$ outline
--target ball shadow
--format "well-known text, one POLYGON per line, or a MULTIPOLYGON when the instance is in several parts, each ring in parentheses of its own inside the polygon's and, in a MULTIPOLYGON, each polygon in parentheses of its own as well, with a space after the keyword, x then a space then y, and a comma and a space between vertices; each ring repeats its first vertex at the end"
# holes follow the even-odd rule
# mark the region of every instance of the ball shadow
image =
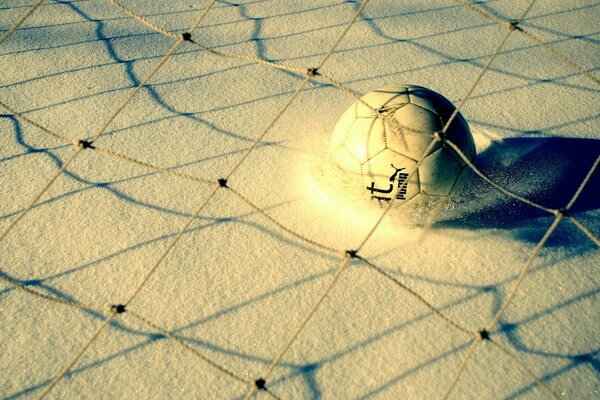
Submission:
MULTIPOLYGON (((483 173, 501 186, 534 202, 549 208, 561 208, 566 206, 576 192, 600 153, 600 139, 579 139, 555 137, 549 138, 533 138, 521 137, 505 139, 494 143, 478 155, 476 165, 483 173)), ((538 242, 549 225, 552 215, 520 201, 511 198, 499 192, 474 174, 468 180, 462 192, 456 195, 458 211, 454 217, 439 223, 437 227, 465 227, 473 229, 496 229, 508 231, 516 238, 530 242, 538 242)), ((569 211, 573 213, 580 213, 600 208, 600 173, 597 168, 569 211)), ((571 224, 562 224, 548 242, 549 246, 573 245, 574 241, 581 242, 581 236, 572 234, 578 229, 571 224)), ((592 221, 588 221, 588 226, 594 233, 593 227, 589 225, 592 221)))

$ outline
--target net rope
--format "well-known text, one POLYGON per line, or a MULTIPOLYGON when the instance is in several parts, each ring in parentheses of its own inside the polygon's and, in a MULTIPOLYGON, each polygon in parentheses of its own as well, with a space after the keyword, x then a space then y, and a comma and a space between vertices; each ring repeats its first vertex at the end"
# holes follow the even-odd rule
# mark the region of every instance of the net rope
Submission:
MULTIPOLYGON (((268 385, 270 376, 314 316, 349 266, 363 264, 415 299, 446 325, 469 338, 470 343, 442 397, 447 399, 456 388, 461 376, 480 343, 489 343, 552 397, 560 398, 551 388, 516 356, 491 336, 495 327, 517 294, 540 252, 563 218, 567 219, 597 246, 600 246, 598 239, 581 221, 568 212, 589 182, 600 161, 599 155, 565 208, 555 209, 539 204, 500 185, 480 171, 455 143, 446 138, 445 134, 454 119, 474 92, 513 32, 518 32, 541 47, 558 60, 599 86, 600 81, 585 69, 520 25, 536 2, 531 1, 518 20, 504 20, 465 0, 453 0, 459 5, 507 29, 493 52, 441 131, 432 136, 432 140, 405 181, 405 186, 434 146, 441 142, 451 147, 474 173, 499 192, 508 197, 554 216, 553 222, 533 249, 501 306, 482 331, 473 331, 461 325, 400 279, 365 257, 360 252, 372 237, 393 205, 400 187, 396 188, 389 203, 355 249, 336 249, 297 232, 272 216, 234 186, 232 180, 240 167, 264 140, 268 134, 310 82, 325 82, 358 101, 376 113, 376 109, 367 103, 352 89, 321 70, 368 5, 370 0, 364 1, 338 35, 316 67, 298 68, 248 55, 216 50, 201 43, 192 36, 217 2, 212 0, 202 11, 189 29, 182 34, 168 31, 115 0, 107 0, 115 9, 155 32, 175 41, 161 59, 119 105, 91 138, 75 140, 64 134, 54 132, 0 100, 0 107, 17 119, 66 144, 72 145, 75 149, 31 200, 10 222, 0 236, 2 242, 20 221, 27 216, 57 179, 66 172, 76 158, 87 151, 94 151, 105 157, 129 163, 165 176, 212 187, 132 292, 125 303, 117 305, 90 305, 74 300, 67 300, 32 289, 26 283, 1 274, 0 280, 17 290, 45 301, 84 311, 92 311, 103 316, 102 322, 58 374, 43 388, 38 398, 44 398, 74 367, 86 351, 116 318, 133 318, 197 357, 212 368, 247 388, 245 398, 251 398, 259 390, 276 399, 281 399, 268 385), (299 240, 314 249, 338 256, 339 264, 329 282, 299 323, 288 335, 288 340, 274 355, 271 362, 255 381, 248 380, 206 356, 199 349, 169 330, 155 323, 134 309, 132 303, 201 213, 219 191, 230 193, 279 230, 299 240), (108 149, 96 143, 139 91, 143 89, 183 44, 196 47, 217 57, 235 59, 304 76, 277 114, 244 152, 231 169, 217 181, 184 173, 108 149)), ((0 39, 0 45, 7 41, 44 1, 37 0, 0 39)), ((404 126, 392 117, 388 121, 391 128, 400 132, 404 130, 423 132, 404 126)), ((433 216, 423 231, 423 235, 436 223, 433 216)))

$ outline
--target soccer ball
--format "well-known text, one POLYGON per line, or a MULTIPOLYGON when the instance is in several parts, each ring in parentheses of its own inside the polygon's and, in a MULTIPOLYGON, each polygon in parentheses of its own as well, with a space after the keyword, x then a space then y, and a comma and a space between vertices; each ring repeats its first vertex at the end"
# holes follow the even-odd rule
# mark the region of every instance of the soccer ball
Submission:
MULTIPOLYGON (((348 178, 354 188, 360 190, 363 198, 385 208, 395 195, 394 205, 398 206, 424 198, 435 199, 448 196, 457 183, 466 163, 459 154, 441 140, 433 142, 436 132, 441 132, 455 109, 452 103, 441 95, 427 88, 414 85, 395 85, 369 92, 351 105, 340 118, 332 134, 331 151, 334 162, 348 178), (422 159, 422 163, 417 167, 417 162, 422 159)), ((454 143, 471 162, 476 155, 474 142, 468 124, 459 112, 446 131, 445 137, 454 143)))

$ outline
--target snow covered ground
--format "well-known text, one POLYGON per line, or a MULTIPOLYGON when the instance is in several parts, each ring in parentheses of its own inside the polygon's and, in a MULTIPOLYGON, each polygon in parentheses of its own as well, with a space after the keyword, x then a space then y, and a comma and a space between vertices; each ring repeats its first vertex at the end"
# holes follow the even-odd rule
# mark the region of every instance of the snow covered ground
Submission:
MULTIPOLYGON (((358 215, 320 189, 310 172, 315 147, 326 146, 337 119, 355 99, 320 78, 307 83, 280 118, 276 118, 306 76, 245 60, 219 57, 185 41, 106 128, 102 127, 175 42, 101 0, 45 1, 0 48, 0 101, 14 111, 0 107, 0 233, 9 230, 0 245, 0 398, 241 398, 264 377, 266 391, 256 390, 255 397, 293 399, 430 399, 434 398, 485 399, 600 398, 600 259, 596 244, 565 217, 537 254, 512 300, 489 331, 489 340, 478 340, 476 335, 494 320, 555 216, 510 198, 474 175, 430 230, 402 225, 387 217, 358 253, 378 267, 378 272, 359 259, 345 260, 343 251, 358 248, 376 221, 377 215, 358 215), (13 222, 68 161, 68 165, 30 211, 11 228, 13 222), (114 156, 110 151, 181 174, 177 176, 114 156), (225 190, 199 181, 223 179, 233 170, 225 190), (68 144, 97 136, 93 150, 68 144), (24 117, 65 138, 61 141, 26 121, 24 117), (256 138, 266 132, 258 146, 237 166, 256 138), (332 281, 333 287, 313 314, 309 314, 332 281), (125 313, 114 314, 110 306, 126 303, 125 313)), ((565 207, 600 154, 598 85, 518 30, 514 30, 462 109, 477 142, 477 167, 500 186, 550 209, 565 207)), ((371 0, 320 70, 359 94, 388 85, 408 82, 437 90, 458 105, 509 30, 454 1, 371 0)), ((216 51, 246 55, 302 69, 318 66, 362 4, 357 1, 216 1, 191 38, 216 51)), ((521 26, 596 77, 600 55, 600 4, 592 0, 535 2, 521 26)), ((122 4, 169 32, 182 33, 191 27, 209 2, 126 0, 122 4)), ((600 173, 596 171, 570 211, 596 238, 600 232, 600 173)), ((505 21, 520 18, 529 1, 476 1, 475 7, 505 21)), ((0 33, 8 31, 33 2, 7 0, 0 3, 0 33)))

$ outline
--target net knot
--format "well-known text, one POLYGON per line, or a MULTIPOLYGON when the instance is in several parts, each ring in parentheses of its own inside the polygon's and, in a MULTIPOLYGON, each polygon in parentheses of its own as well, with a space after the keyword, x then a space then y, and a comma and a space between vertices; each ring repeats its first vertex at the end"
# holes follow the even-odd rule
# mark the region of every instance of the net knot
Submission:
POLYGON ((185 32, 181 34, 183 41, 192 41, 191 36, 192 38, 192 34, 189 32, 185 32))
POLYGON ((480 331, 479 330, 478 335, 479 339, 484 340, 489 340, 489 332, 485 329, 484 329, 480 331))
POLYGON ((256 379, 254 383, 257 388, 261 390, 266 390, 266 381, 262 378, 256 379))
POLYGON ((308 76, 313 77, 321 75, 318 69, 319 68, 312 67, 314 68, 308 68, 306 73, 307 73, 308 76))
POLYGON ((357 258, 358 256, 358 252, 359 251, 350 249, 345 251, 345 255, 349 258, 357 258))
POLYGON ((117 304, 119 305, 112 305, 110 310, 118 314, 124 313, 126 310, 126 306, 122 304, 117 304))
POLYGON ((443 143, 445 141, 446 137, 446 133, 442 131, 436 131, 434 134, 434 139, 438 141, 443 143))
POLYGON ((381 116, 382 115, 389 110, 384 106, 383 105, 379 107, 374 111, 378 112, 376 113, 381 116))
POLYGON ((218 183, 220 187, 225 188, 229 187, 227 185, 227 181, 228 183, 227 179, 223 178, 221 178, 217 180, 218 183))
POLYGON ((565 208, 560 208, 556 210, 555 211, 555 215, 558 217, 568 217, 569 215, 569 211, 565 208))
POLYGON ((78 145, 84 149, 95 149, 95 146, 93 146, 93 142, 92 141, 84 140, 79 140, 78 145))
POLYGON ((508 29, 512 31, 517 30, 522 31, 522 27, 521 29, 519 25, 520 22, 515 20, 513 21, 509 21, 508 24, 508 29))

